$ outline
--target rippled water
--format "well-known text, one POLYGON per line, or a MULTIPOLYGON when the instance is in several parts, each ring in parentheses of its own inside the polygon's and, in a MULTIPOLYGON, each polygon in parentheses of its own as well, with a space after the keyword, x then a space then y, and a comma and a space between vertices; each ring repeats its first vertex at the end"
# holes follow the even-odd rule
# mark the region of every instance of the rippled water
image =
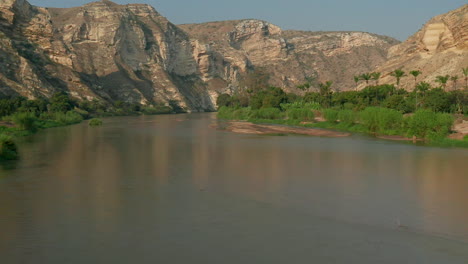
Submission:
POLYGON ((20 143, 22 160, 12 163, 2 163, 0 169, 0 263, 468 263, 468 151, 464 149, 450 149, 421 147, 357 136, 336 139, 299 136, 280 137, 243 135, 215 130, 209 126, 217 121, 214 114, 113 118, 105 120, 103 127, 91 128, 85 123, 73 126, 46 130, 20 143))

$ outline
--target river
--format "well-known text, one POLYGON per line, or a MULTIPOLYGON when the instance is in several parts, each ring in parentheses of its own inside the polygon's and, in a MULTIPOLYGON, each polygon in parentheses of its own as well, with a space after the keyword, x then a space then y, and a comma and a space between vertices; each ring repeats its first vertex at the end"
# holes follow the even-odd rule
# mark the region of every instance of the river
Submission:
POLYGON ((300 136, 265 136, 245 135, 216 130, 210 125, 218 123, 215 114, 204 114, 106 118, 102 127, 89 127, 86 122, 72 126, 45 130, 20 142, 21 160, 0 164, 0 263, 288 263, 468 263, 468 150, 421 147, 356 135, 346 138, 327 138, 300 136))

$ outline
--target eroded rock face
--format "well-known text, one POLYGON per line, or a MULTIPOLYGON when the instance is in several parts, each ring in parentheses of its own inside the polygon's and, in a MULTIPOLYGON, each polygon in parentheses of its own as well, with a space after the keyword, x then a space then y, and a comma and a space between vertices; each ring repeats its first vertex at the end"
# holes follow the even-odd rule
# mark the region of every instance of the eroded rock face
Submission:
POLYGON ((318 82, 333 80, 335 89, 346 90, 355 88, 353 76, 370 70, 386 61, 387 51, 391 46, 400 42, 391 38, 362 32, 317 32, 283 31, 278 27, 267 22, 256 20, 242 20, 240 21, 228 21, 197 24, 179 25, 192 37, 209 46, 212 54, 221 54, 225 57, 223 61, 215 61, 209 66, 205 66, 210 59, 205 59, 203 69, 214 68, 220 69, 217 76, 222 76, 234 90, 239 88, 239 77, 250 69, 260 68, 270 74, 270 84, 284 89, 291 92, 301 92, 295 87, 309 80, 313 80, 315 87, 318 82), (226 79, 226 72, 230 72, 231 79, 226 79), (231 69, 235 69, 234 74, 231 69))
POLYGON ((0 92, 6 95, 21 95, 29 97, 49 96, 58 90, 65 90, 78 99, 102 99, 110 101, 120 100, 145 104, 177 102, 182 106, 194 111, 214 110, 216 97, 223 92, 233 93, 242 85, 241 80, 248 72, 260 68, 270 74, 270 84, 292 92, 301 92, 295 87, 308 79, 315 82, 333 80, 337 89, 346 90, 354 87, 352 76, 372 69, 386 60, 388 48, 398 42, 391 38, 360 32, 315 32, 283 31, 278 27, 267 22, 256 20, 229 21, 190 25, 175 26, 150 6, 141 4, 119 5, 106 0, 72 8, 42 8, 31 6, 24 0, 3 0, 0 4, 0 92))
POLYGON ((82 99, 100 98, 111 101, 118 100, 147 104, 177 101, 182 106, 194 111, 214 110, 213 98, 203 82, 194 53, 195 48, 191 39, 181 30, 163 17, 150 6, 137 4, 119 5, 109 1, 94 2, 80 7, 63 9, 34 7, 22 0, 2 2, 2 9, 0 58, 9 62, 9 66, 2 64, 0 68, 1 92, 8 94, 18 94, 29 97, 49 96, 58 90, 68 90, 72 96, 82 99))
MULTIPOLYGON (((389 60, 384 64, 376 69, 384 73, 382 83, 393 83, 396 81, 388 73, 394 70, 400 68, 407 72, 414 70, 419 70, 423 73, 418 77, 418 81, 424 81, 436 85, 435 80, 437 75, 455 75, 462 76, 462 68, 468 67, 468 5, 465 5, 460 8, 445 14, 437 16, 426 23, 421 30, 404 42, 389 49, 389 60)), ((414 78, 402 78, 400 87, 410 90, 414 88, 414 78)), ((463 87, 460 84, 459 88, 463 87)))

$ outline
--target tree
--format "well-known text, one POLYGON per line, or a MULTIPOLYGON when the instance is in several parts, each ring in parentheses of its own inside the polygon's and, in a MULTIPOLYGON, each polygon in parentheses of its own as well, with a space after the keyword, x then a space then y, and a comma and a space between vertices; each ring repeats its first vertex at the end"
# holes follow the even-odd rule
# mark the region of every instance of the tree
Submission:
POLYGON ((372 79, 372 75, 369 73, 363 73, 365 74, 361 74, 360 77, 361 79, 366 81, 366 84, 368 87, 369 81, 370 80, 372 79))
POLYGON ((468 67, 464 68, 462 70, 465 80, 465 89, 468 89, 468 67))
POLYGON ((376 81, 375 85, 378 86, 378 83, 381 76, 381 73, 379 72, 375 72, 371 73, 371 75, 372 79, 376 81))
POLYGON ((394 70, 394 71, 390 73, 390 75, 395 77, 396 79, 396 84, 399 89, 399 87, 400 81, 402 77, 406 76, 405 72, 401 69, 398 69, 394 70))
POLYGON ((358 88, 358 84, 360 80, 360 76, 354 76, 354 80, 356 84, 356 90, 355 88, 356 92, 358 88))
POLYGON ((427 91, 431 89, 431 85, 429 83, 425 82, 421 82, 417 84, 416 89, 416 90, 422 92, 420 93, 425 93, 427 91))
POLYGON ((451 76, 450 79, 451 80, 453 84, 452 86, 453 90, 456 90, 457 88, 457 84, 459 77, 458 75, 454 75, 456 76, 451 76))
POLYGON ((443 75, 445 76, 438 75, 440 76, 436 76, 436 78, 435 82, 437 82, 441 84, 444 90, 445 90, 446 86, 447 83, 450 78, 450 76, 448 75, 443 75))
POLYGON ((287 94, 280 88, 276 87, 271 87, 264 90, 259 91, 253 94, 253 95, 250 99, 250 103, 249 103, 252 108, 252 109, 269 108, 280 108, 280 105, 287 102, 288 98, 287 94))
POLYGON ((331 87, 333 83, 332 81, 327 81, 324 83, 319 83, 319 90, 321 97, 327 100, 324 100, 326 106, 330 106, 331 102, 331 96, 332 94, 331 87))
POLYGON ((218 107, 219 108, 223 106, 231 106, 231 96, 228 94, 224 93, 224 94, 219 95, 216 101, 216 103, 218 107))
POLYGON ((55 112, 66 112, 72 109, 73 107, 73 102, 68 95, 64 92, 59 92, 54 94, 53 94, 50 100, 51 105, 50 106, 50 111, 55 112))
POLYGON ((301 85, 295 86, 302 91, 305 91, 306 92, 310 89, 311 85, 309 82, 307 82, 301 85))
POLYGON ((450 112, 452 105, 453 105, 450 99, 450 94, 444 91, 443 89, 439 88, 435 88, 430 90, 426 93, 425 99, 425 103, 424 108, 429 109, 430 109, 435 112, 450 112))
POLYGON ((418 108, 418 92, 421 92, 423 98, 424 97, 425 97, 426 92, 431 89, 431 85, 429 83, 425 82, 421 82, 416 85, 415 93, 416 97, 416 101, 415 105, 416 111, 418 108))
POLYGON ((410 71, 410 74, 414 77, 415 83, 415 88, 416 90, 417 82, 417 78, 422 72, 418 70, 412 70, 414 71, 410 71))

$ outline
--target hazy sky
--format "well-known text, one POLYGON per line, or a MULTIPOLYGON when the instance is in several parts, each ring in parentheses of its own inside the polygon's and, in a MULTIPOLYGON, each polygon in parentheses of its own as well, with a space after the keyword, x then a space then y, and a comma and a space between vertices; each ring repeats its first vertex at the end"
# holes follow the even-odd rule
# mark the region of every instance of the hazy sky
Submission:
MULTIPOLYGON (((213 0, 115 0, 114 2, 122 4, 133 3, 146 3, 153 6, 173 23, 178 24, 249 18, 253 18, 265 20, 277 25, 284 29, 293 29, 319 31, 348 31, 353 30, 370 32, 390 36, 403 40, 413 34, 427 21, 433 16, 444 13, 462 6, 468 0, 280 0, 231 0, 227 1, 213 0)), ((29 0, 33 4, 38 6, 57 7, 64 7, 77 6, 92 1, 88 0, 29 0)))

